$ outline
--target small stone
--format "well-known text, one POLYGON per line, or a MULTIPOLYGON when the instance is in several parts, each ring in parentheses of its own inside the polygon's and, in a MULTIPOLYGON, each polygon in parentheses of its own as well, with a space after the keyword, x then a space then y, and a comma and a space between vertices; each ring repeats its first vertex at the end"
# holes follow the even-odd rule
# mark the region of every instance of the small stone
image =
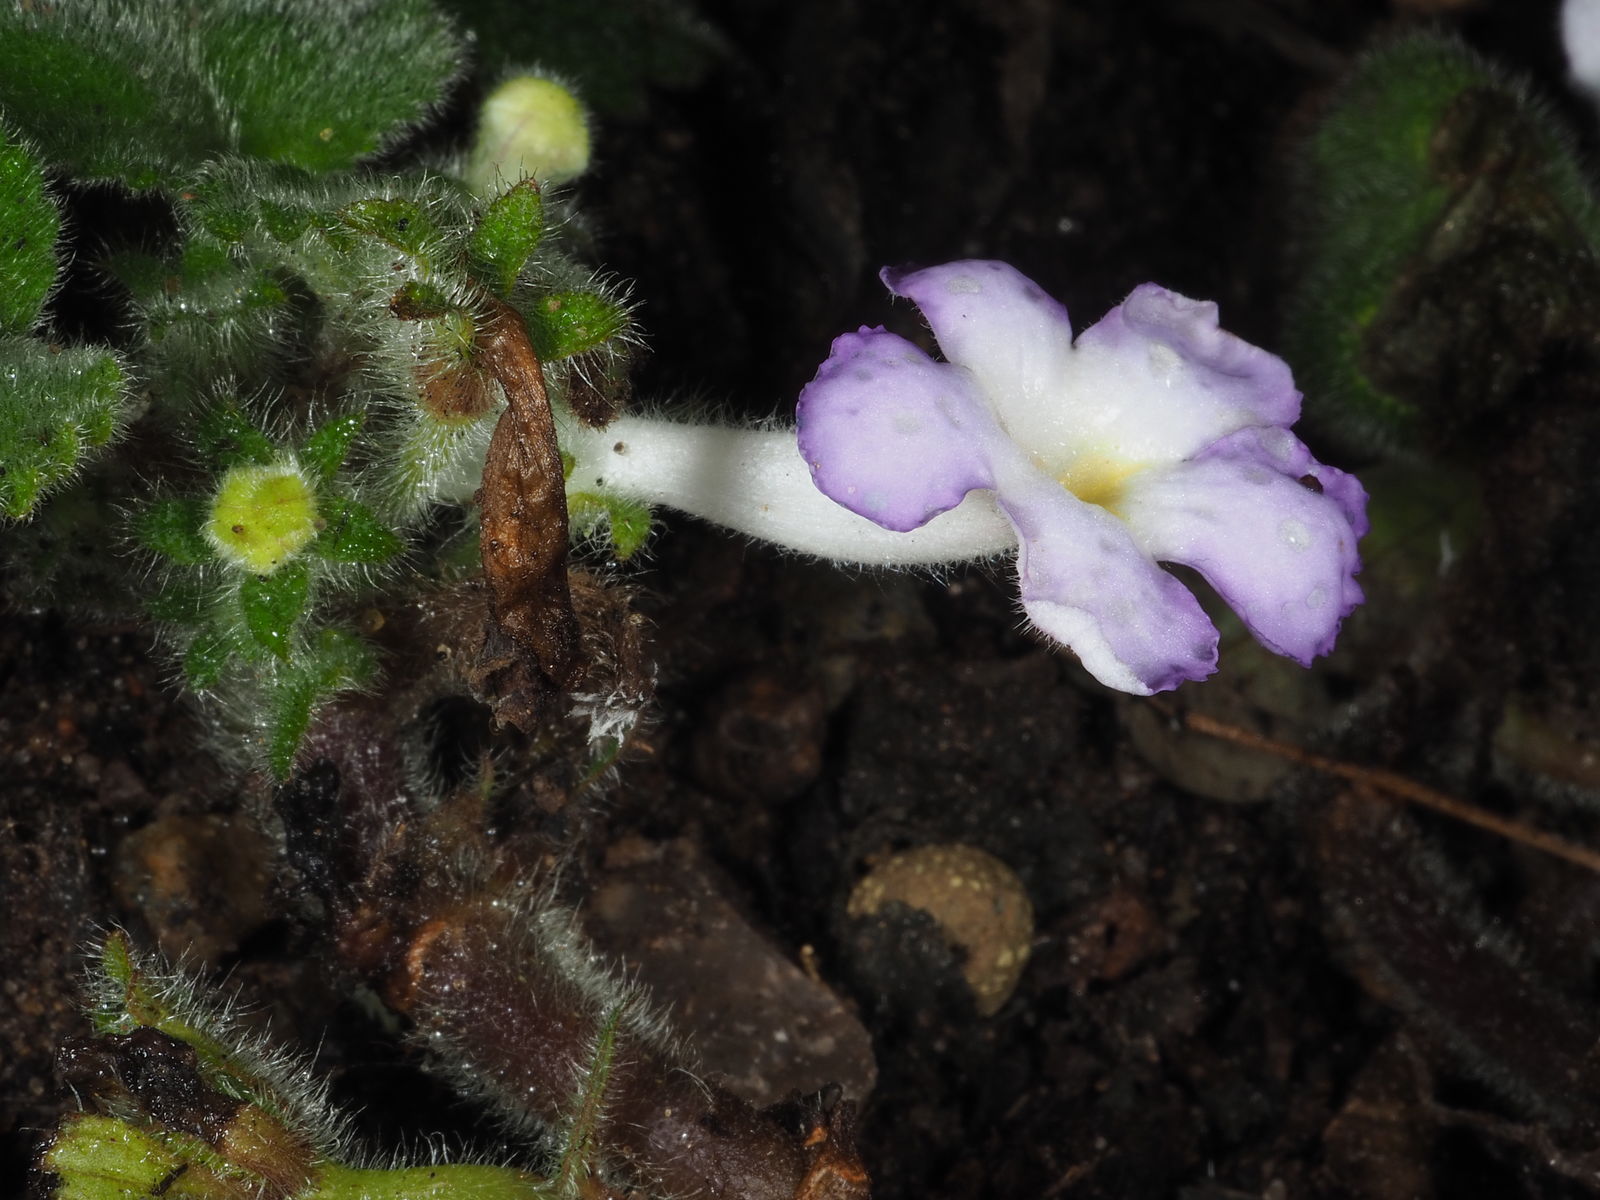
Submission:
POLYGON ((272 846, 253 824, 223 815, 171 815, 161 817, 125 838, 117 848, 113 878, 116 895, 125 908, 139 914, 154 933, 163 953, 174 961, 185 960, 210 970, 220 963, 271 916, 268 895, 271 880, 272 846))
POLYGON ((580 923, 601 951, 617 959, 671 1015, 672 1024, 699 1050, 701 1066, 731 1091, 761 1108, 795 1094, 811 1094, 836 1083, 846 1099, 864 1100, 877 1080, 870 1035, 851 1010, 832 990, 751 925, 726 897, 713 872, 686 839, 657 845, 631 835, 607 848, 604 873, 580 910, 580 923))
POLYGON ((1015 990, 1030 953, 1034 929, 1033 909, 1021 881, 1005 863, 984 851, 962 844, 928 845, 898 853, 874 868, 856 885, 847 905, 851 917, 870 917, 894 901, 932 916, 949 942, 965 954, 962 973, 972 993, 976 1010, 987 1018, 1000 1010, 1015 990))

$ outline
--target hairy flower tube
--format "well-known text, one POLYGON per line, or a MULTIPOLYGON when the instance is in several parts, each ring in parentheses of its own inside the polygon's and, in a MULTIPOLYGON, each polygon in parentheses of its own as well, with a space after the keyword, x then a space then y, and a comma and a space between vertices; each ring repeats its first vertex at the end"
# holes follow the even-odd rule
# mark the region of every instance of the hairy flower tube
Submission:
POLYGON ((914 272, 884 272, 890 290, 918 302, 948 361, 936 361, 906 339, 876 328, 842 336, 798 402, 798 442, 786 431, 712 429, 632 418, 569 438, 575 490, 612 490, 634 499, 665 503, 795 549, 861 565, 954 562, 1016 550, 1024 612, 1039 631, 1075 650, 1088 671, 1105 685, 1139 695, 1165 690, 1215 671, 1219 634, 1190 590, 1157 562, 1192 566, 1231 605, 1262 644, 1305 665, 1331 648, 1341 620, 1359 603, 1357 541, 1366 529, 1365 492, 1352 476, 1318 462, 1290 431, 1302 400, 1286 363, 1218 328, 1216 307, 1146 284, 1075 340, 1065 309, 1013 268, 999 262, 960 262, 914 272))

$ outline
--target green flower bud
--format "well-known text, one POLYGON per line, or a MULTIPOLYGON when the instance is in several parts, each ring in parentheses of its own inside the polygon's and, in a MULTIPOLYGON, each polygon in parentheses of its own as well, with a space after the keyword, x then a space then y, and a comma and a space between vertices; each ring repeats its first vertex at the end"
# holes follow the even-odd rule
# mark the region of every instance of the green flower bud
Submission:
POLYGON ((482 192, 529 176, 545 183, 558 183, 580 176, 590 164, 590 137, 586 114, 576 96, 563 85, 549 78, 523 75, 510 78, 489 95, 484 104, 465 176, 468 183, 482 192))
POLYGON ((205 528, 206 538, 221 559, 258 575, 269 575, 314 539, 320 527, 315 493, 293 462, 268 465, 240 465, 228 470, 215 496, 205 528))

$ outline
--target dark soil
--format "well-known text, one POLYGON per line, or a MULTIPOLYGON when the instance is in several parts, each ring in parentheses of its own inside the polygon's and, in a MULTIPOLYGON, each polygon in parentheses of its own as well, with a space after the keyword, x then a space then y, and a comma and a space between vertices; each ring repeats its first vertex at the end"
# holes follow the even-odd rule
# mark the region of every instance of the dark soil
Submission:
MULTIPOLYGON (((882 1200, 997 1198, 1563 1197, 1600 1193, 1600 875, 1404 801, 1379 770, 1579 844, 1600 836, 1600 656, 1593 631, 1596 411, 1570 360, 1542 364, 1497 444, 1473 449, 1481 518, 1436 506, 1368 565, 1369 596, 1335 655, 1308 674, 1230 638, 1222 676, 1154 704, 1112 696, 1020 628, 1004 567, 925 578, 842 575, 669 515, 641 568, 597 565, 596 627, 644 628, 656 694, 610 776, 581 780, 567 731, 540 740, 490 734, 472 701, 408 692, 388 701, 444 781, 466 779, 492 743, 500 784, 476 836, 520 864, 560 863, 560 897, 672 1007, 712 1068, 759 1105, 836 1081, 864 1107, 858 1142, 882 1200), (1011 999, 983 1016, 962 972, 970 958, 918 907, 847 913, 856 881, 895 851, 936 843, 978 847, 1010 866, 1036 915, 1030 960, 1011 999), (1344 764, 1344 774, 1185 730, 1192 712, 1344 764), (1448 571, 1438 565, 1441 530, 1457 538, 1448 571)), ((839 331, 879 322, 914 336, 915 311, 891 304, 874 276, 880 264, 984 256, 1014 261, 1087 324, 1147 278, 1220 303, 1226 327, 1271 348, 1291 284, 1288 151, 1354 53, 1397 28, 1436 19, 1536 82, 1593 138, 1593 115, 1563 95, 1553 3, 1308 0, 723 1, 702 6, 723 44, 704 78, 600 124, 601 167, 582 187, 605 265, 635 283, 650 348, 635 393, 651 405, 688 397, 752 419, 783 413, 839 331)), ((293 809, 225 771, 140 631, 17 610, 0 632, 0 1194, 20 1194, 39 1141, 76 1101, 53 1071, 59 1043, 85 1031, 75 1000, 84 943, 112 923, 241 992, 281 1041, 310 1052, 380 1146, 437 1132, 499 1154, 494 1122, 362 995, 329 950, 293 809)))

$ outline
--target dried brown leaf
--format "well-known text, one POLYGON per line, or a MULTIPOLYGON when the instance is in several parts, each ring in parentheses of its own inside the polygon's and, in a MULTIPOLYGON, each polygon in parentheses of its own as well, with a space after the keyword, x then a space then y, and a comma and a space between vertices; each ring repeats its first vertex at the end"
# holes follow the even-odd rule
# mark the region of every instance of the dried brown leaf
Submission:
POLYGON ((499 381, 509 402, 494 431, 486 459, 481 490, 481 559, 490 598, 491 626, 483 650, 506 666, 508 638, 517 652, 531 657, 538 671, 496 672, 517 690, 540 690, 545 696, 506 697, 511 703, 496 706, 500 716, 525 729, 549 694, 572 687, 582 673, 579 632, 566 572, 568 531, 564 481, 553 418, 541 368, 520 315, 500 301, 491 301, 495 308, 484 327, 480 359, 499 381))

